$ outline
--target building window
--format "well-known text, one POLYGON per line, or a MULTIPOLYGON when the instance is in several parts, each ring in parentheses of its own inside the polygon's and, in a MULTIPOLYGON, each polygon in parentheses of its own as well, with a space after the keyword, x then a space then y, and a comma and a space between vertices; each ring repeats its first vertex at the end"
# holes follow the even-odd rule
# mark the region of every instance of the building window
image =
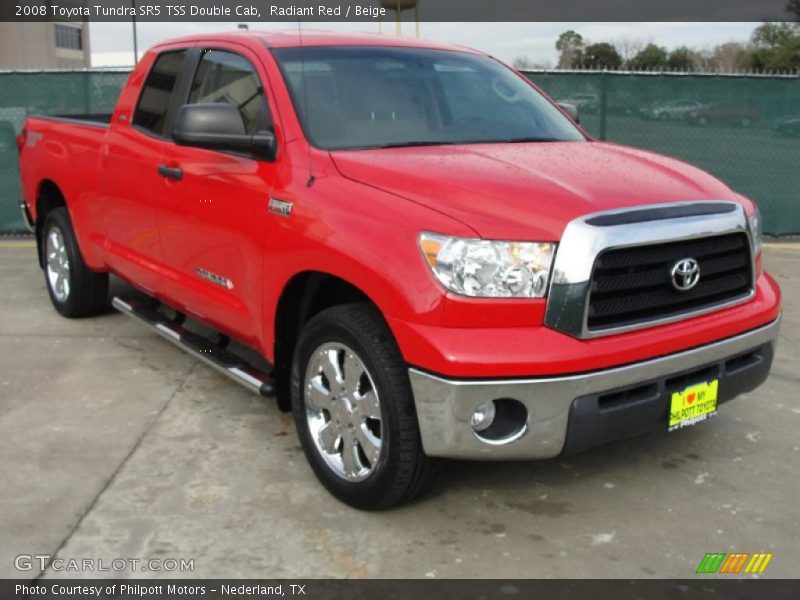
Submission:
POLYGON ((83 50, 82 35, 82 29, 77 27, 67 25, 57 24, 55 26, 55 44, 57 48, 76 50, 83 50))

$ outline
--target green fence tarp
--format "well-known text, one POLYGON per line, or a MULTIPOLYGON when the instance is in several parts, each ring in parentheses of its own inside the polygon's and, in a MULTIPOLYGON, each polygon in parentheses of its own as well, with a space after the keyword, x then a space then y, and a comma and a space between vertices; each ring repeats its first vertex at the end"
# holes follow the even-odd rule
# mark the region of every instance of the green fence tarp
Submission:
MULTIPOLYGON (((775 235, 800 233, 800 77, 720 76, 689 74, 637 74, 598 72, 549 72, 526 72, 531 79, 556 100, 575 104, 580 111, 581 121, 587 131, 598 138, 641 147, 685 160, 710 172, 761 205, 766 233, 775 235)), ((128 73, 118 71, 0 72, 0 233, 24 230, 18 207, 20 197, 15 136, 27 114, 107 113, 111 111, 128 73)))
POLYGON ((581 123, 590 134, 598 138, 646 149, 678 158, 712 173, 738 192, 758 202, 763 214, 765 232, 775 235, 800 233, 800 76, 740 76, 657 73, 636 74, 605 72, 526 72, 527 76, 557 101, 575 104, 579 109, 581 123))
POLYGON ((118 95, 128 75, 126 71, 82 71, 0 72, 0 234, 26 230, 19 208, 20 193, 16 136, 28 114, 55 114, 110 113, 113 109, 118 95))

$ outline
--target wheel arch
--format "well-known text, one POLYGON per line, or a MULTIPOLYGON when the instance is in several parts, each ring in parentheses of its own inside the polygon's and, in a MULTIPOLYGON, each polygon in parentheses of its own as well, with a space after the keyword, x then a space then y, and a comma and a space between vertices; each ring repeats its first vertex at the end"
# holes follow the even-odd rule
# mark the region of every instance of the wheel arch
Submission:
POLYGON ((50 179, 44 179, 37 185, 36 194, 36 200, 35 233, 37 248, 37 253, 40 267, 44 269, 44 254, 42 250, 43 237, 42 234, 44 223, 48 213, 55 208, 64 207, 69 210, 65 195, 57 183, 50 179))
POLYGON ((278 403, 281 410, 290 410, 291 406, 289 382, 291 363, 299 334, 303 327, 310 319, 324 310, 339 305, 357 302, 365 302, 374 306, 380 311, 378 304, 359 286, 339 276, 321 271, 308 270, 296 274, 290 278, 283 288, 279 297, 273 323, 274 331, 274 364, 278 403))

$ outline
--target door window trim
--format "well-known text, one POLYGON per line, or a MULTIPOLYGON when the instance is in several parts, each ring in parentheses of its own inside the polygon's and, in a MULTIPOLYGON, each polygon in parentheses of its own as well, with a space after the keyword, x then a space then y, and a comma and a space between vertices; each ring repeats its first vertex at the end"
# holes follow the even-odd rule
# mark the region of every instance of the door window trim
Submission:
POLYGON ((174 47, 163 50, 156 55, 151 64, 134 106, 130 121, 132 129, 152 139, 163 141, 172 141, 175 117, 178 109, 183 103, 175 103, 181 96, 185 87, 187 98, 192 79, 187 79, 187 69, 191 67, 193 72, 199 61, 199 53, 196 46, 184 46, 182 47, 174 47), (165 114, 163 134, 158 134, 151 130, 134 123, 136 114, 146 89, 147 78, 159 59, 165 54, 187 52, 167 104, 167 110, 165 114))
MULTIPOLYGON (((268 81, 262 77, 254 61, 242 52, 229 47, 214 45, 205 45, 201 42, 190 48, 190 49, 172 95, 167 117, 165 121, 165 133, 168 137, 157 137, 161 140, 175 145, 173 134, 176 114, 179 108, 188 102, 192 85, 197 75, 204 54, 211 51, 224 52, 238 56, 246 61, 251 67, 261 86, 264 104, 268 114, 272 132, 275 133, 276 127, 275 114, 270 105, 270 98, 272 91, 268 81)), ((225 154, 262 162, 277 163, 278 156, 271 160, 267 160, 252 153, 231 151, 208 148, 197 148, 205 151, 225 154)))
POLYGON ((253 60, 241 52, 227 47, 213 46, 205 46, 201 44, 195 47, 197 54, 197 59, 192 68, 192 75, 188 78, 188 82, 186 86, 185 94, 182 98, 183 101, 176 108, 176 113, 178 107, 188 102, 189 96, 191 92, 191 87, 199 71, 200 65, 204 56, 208 52, 223 52, 237 56, 246 61, 252 70, 254 75, 260 84, 263 100, 267 114, 268 119, 273 131, 275 130, 275 120, 273 112, 270 106, 269 97, 271 90, 259 72, 253 60))

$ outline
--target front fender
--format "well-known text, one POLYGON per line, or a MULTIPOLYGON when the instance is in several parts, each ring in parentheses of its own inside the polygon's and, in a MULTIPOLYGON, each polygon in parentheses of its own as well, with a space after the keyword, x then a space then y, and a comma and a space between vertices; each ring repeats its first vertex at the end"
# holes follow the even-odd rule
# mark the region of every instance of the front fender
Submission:
POLYGON ((295 200, 289 217, 270 214, 264 264, 264 322, 263 347, 265 352, 273 347, 275 339, 274 322, 269 316, 275 315, 279 302, 289 283, 297 275, 309 271, 331 275, 351 284, 369 298, 387 319, 396 318, 423 324, 435 324, 441 321, 446 295, 428 270, 418 246, 418 236, 424 229, 456 235, 475 236, 472 230, 445 215, 386 193, 342 178, 333 177, 319 182, 310 190, 303 190, 303 197, 295 200))

